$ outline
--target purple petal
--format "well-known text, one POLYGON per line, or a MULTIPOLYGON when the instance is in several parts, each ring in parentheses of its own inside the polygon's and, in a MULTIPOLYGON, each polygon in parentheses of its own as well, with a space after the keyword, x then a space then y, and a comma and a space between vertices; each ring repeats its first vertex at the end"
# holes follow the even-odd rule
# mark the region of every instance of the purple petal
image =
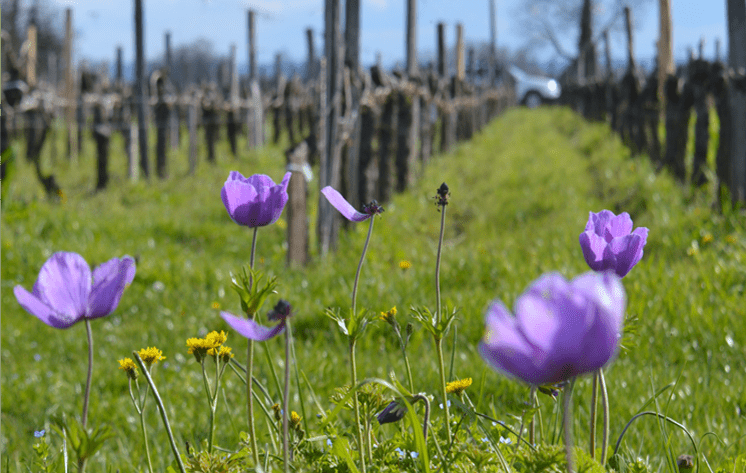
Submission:
POLYGON ((614 213, 608 210, 602 210, 601 212, 597 213, 590 212, 589 220, 586 226, 586 231, 591 230, 591 228, 596 235, 603 236, 606 227, 611 220, 615 217, 614 213))
POLYGON ((580 245, 585 259, 590 268, 596 271, 601 271, 608 262, 604 263, 604 253, 608 244, 605 239, 592 231, 586 231, 580 234, 579 239, 580 245))
POLYGON ((272 224, 278 219, 288 199, 287 190, 291 173, 286 173, 281 184, 275 185, 270 177, 262 174, 256 174, 246 178, 236 171, 232 170, 221 191, 221 198, 233 222, 253 228, 272 224))
POLYGON ((128 256, 121 258, 114 258, 102 264, 94 269, 93 276, 93 286, 89 300, 88 307, 88 318, 96 318, 106 316, 115 310, 119 303, 126 285, 130 284, 134 278, 136 269, 134 259, 128 256))
POLYGON ((365 214, 358 211, 337 191, 330 186, 327 186, 320 191, 327 199, 330 203, 333 206, 348 220, 356 222, 361 222, 371 218, 372 215, 365 214))
POLYGON ((245 337, 255 341, 266 341, 281 333, 285 327, 285 323, 284 321, 272 328, 265 327, 258 324, 253 320, 241 318, 227 312, 222 311, 220 315, 234 330, 245 337))
POLYGON ((613 238, 627 235, 631 233, 633 227, 633 223, 628 213, 627 212, 623 212, 609 221, 606 226, 603 234, 606 240, 609 241, 613 238))
POLYGON ((89 297, 91 290, 91 272, 89 266, 80 254, 65 252, 58 252, 51 256, 42 267, 32 293, 43 303, 49 307, 61 318, 66 321, 78 321, 86 315, 89 297))
POLYGON ((44 323, 52 327, 60 329, 67 329, 81 319, 80 318, 70 317, 66 315, 58 313, 20 285, 14 287, 14 293, 18 302, 26 311, 40 319, 44 323))

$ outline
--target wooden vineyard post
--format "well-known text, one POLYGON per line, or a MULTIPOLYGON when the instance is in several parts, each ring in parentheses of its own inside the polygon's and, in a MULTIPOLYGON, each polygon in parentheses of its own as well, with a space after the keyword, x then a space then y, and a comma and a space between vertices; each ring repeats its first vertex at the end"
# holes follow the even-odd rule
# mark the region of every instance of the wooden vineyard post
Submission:
MULTIPOLYGON (((746 202, 746 132, 746 91, 731 84, 729 95, 730 107, 731 168, 731 194, 732 202, 746 202)), ((733 72, 742 76, 746 73, 746 3, 742 0, 727 0, 727 10, 729 41, 729 64, 733 72)))
POLYGON ((66 122, 68 134, 68 158, 72 161, 77 161, 77 156, 78 152, 77 145, 77 129, 74 125, 76 112, 75 108, 77 103, 76 97, 75 78, 73 67, 72 58, 73 35, 72 12, 72 8, 66 8, 66 30, 63 51, 63 60, 65 64, 65 87, 66 109, 66 122))
POLYGON ((189 137, 189 174, 193 175, 196 169, 197 161, 197 124, 198 114, 197 107, 198 99, 194 96, 190 101, 188 107, 188 116, 187 121, 189 137))
POLYGON ((142 0, 135 0, 135 24, 136 56, 136 84, 134 94, 137 105, 138 127, 138 135, 140 162, 140 167, 145 178, 149 176, 147 121, 146 107, 148 106, 148 99, 146 91, 144 47, 143 30, 143 15, 142 0))
MULTIPOLYGON (((342 67, 340 59, 340 11, 339 0, 325 0, 325 7, 326 106, 325 115, 321 117, 325 122, 324 152, 321 156, 319 183, 320 188, 330 185, 339 191, 341 177, 341 151, 338 139, 338 116, 340 112, 340 99, 342 75, 342 67)), ((339 225, 339 219, 337 213, 323 196, 319 195, 318 219, 319 245, 321 254, 325 255, 335 246, 339 225)))
POLYGON ((288 150, 286 154, 287 168, 292 174, 288 188, 289 197, 287 206, 288 224, 288 248, 287 257, 289 265, 306 265, 308 258, 308 228, 307 205, 307 187, 306 174, 311 169, 308 163, 310 150, 306 141, 302 141, 299 145, 288 150))

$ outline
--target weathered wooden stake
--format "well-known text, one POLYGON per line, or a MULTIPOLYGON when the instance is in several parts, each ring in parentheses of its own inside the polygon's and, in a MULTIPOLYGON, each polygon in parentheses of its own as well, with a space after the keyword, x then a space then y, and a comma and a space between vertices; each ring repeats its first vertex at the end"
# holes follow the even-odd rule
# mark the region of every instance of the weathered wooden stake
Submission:
POLYGON ((361 97, 359 70, 360 20, 360 0, 346 0, 345 11, 345 65, 350 75, 350 95, 352 116, 354 120, 350 132, 350 138, 345 149, 345 154, 343 158, 346 174, 345 185, 343 187, 346 191, 346 195, 356 206, 363 203, 354 201, 360 195, 359 186, 363 169, 360 166, 360 142, 361 132, 360 109, 360 95, 361 97))
POLYGON ((672 46, 672 32, 671 19, 670 0, 659 0, 659 18, 660 22, 659 27, 658 52, 658 96, 661 107, 661 114, 665 114, 666 105, 665 98, 665 86, 668 76, 674 73, 674 68, 672 46))
MULTIPOLYGON (((338 190, 341 179, 341 150, 338 141, 338 116, 340 112, 340 95, 342 75, 339 46, 340 42, 340 13, 339 0, 325 0, 325 34, 326 80, 326 108, 324 117, 326 134, 325 141, 325 152, 321 156, 319 183, 320 188, 330 185, 338 190)), ((335 246, 339 225, 339 219, 337 213, 323 196, 319 194, 318 223, 317 228, 319 235, 318 239, 321 255, 327 254, 335 246)))
POLYGON ((145 178, 149 178, 148 148, 148 144, 146 110, 148 104, 147 85, 145 78, 145 63, 143 23, 143 15, 142 0, 135 0, 135 20, 136 64, 136 84, 134 94, 136 98, 137 104, 138 115, 140 167, 145 178))
MULTIPOLYGON (((729 98, 731 109, 731 165, 732 181, 731 196, 733 202, 746 202, 746 132, 746 92, 731 84, 729 98)), ((746 3, 742 0, 727 0, 727 10, 729 41, 729 64, 732 70, 743 75, 746 71, 746 3)))
POLYGON ((72 8, 66 8, 66 27, 65 39, 63 49, 63 60, 65 64, 65 97, 67 102, 66 107, 66 122, 68 134, 68 158, 73 161, 77 161, 78 150, 77 145, 77 129, 75 125, 76 108, 77 102, 76 97, 75 76, 72 63, 73 27, 72 8))
POLYGON ((458 80, 465 80, 465 55, 463 33, 463 24, 459 22, 456 26, 456 76, 458 80))
POLYGON ((307 205, 307 184, 304 170, 308 168, 309 148, 307 141, 303 141, 297 146, 286 151, 287 169, 293 172, 288 188, 289 197, 287 206, 288 224, 287 236, 288 242, 287 260, 289 265, 305 265, 308 259, 308 228, 307 205))
POLYGON ((627 56, 628 58, 627 71, 633 74, 636 74, 637 68, 634 55, 633 19, 631 10, 629 6, 625 6, 624 10, 625 16, 625 25, 627 40, 627 56))
POLYGON ((308 53, 306 71, 306 81, 312 81, 316 76, 315 63, 316 65, 315 50, 314 46, 313 29, 311 28, 306 28, 307 44, 307 49, 308 53))
POLYGON ((188 115, 189 147, 189 173, 191 176, 195 172, 197 164, 197 125, 198 113, 197 109, 198 99, 195 97, 189 102, 188 115))
POLYGON ((26 81, 28 86, 32 88, 36 86, 37 78, 36 74, 37 64, 37 27, 35 23, 31 22, 28 26, 27 31, 28 51, 26 61, 26 81))

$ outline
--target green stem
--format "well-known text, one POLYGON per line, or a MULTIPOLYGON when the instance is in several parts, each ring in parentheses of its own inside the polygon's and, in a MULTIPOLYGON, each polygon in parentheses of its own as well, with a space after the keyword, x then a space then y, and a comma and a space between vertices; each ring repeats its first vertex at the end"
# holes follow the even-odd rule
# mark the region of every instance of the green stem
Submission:
POLYGON ((590 441, 589 443, 590 457, 595 460, 595 452, 596 448, 595 444, 596 436, 597 412, 597 407, 598 387, 599 377, 598 372, 593 373, 592 386, 592 393, 590 409, 590 441))
POLYGON ((423 401, 425 405, 425 409, 423 421, 423 437, 426 443, 428 435, 428 429, 430 413, 430 406, 429 399, 425 396, 421 394, 418 394, 412 397, 412 403, 419 401, 423 401))
POLYGON ((408 357, 406 353, 406 351, 400 336, 400 342, 402 342, 402 350, 405 363, 410 390, 412 392, 414 392, 414 388, 412 375, 410 363, 408 357))
POLYGON ((186 471, 174 439, 164 406, 162 400, 152 379, 137 351, 133 351, 133 357, 138 364, 146 379, 155 399, 165 427, 173 453, 176 459, 181 473, 186 473, 186 471))
POLYGON ((93 359, 93 341, 90 321, 87 317, 85 321, 88 343, 88 368, 82 415, 82 425, 84 429, 87 424, 91 383, 92 379, 93 359))
MULTIPOLYGON (((247 390, 247 412, 250 440, 251 438, 252 458, 256 468, 259 464, 259 457, 254 420, 254 414, 252 394, 254 350, 254 341, 249 338, 248 342, 246 386, 247 390)), ((250 257, 250 267, 251 271, 249 277, 249 283, 250 289, 253 285, 253 273, 256 249, 256 244, 258 227, 254 227, 253 233, 250 257)), ((253 319, 253 314, 249 315, 253 319)))
POLYGON ((599 377, 603 412, 604 416, 603 419, 603 430, 602 443, 601 462, 602 466, 606 466, 608 448, 609 432, 609 408, 608 393, 602 368, 598 370, 599 377))
POLYGON ((442 249, 442 245, 444 237, 445 216, 446 212, 446 206, 441 206, 441 221, 439 239, 436 260, 435 276, 436 296, 436 323, 440 324, 441 316, 441 302, 440 279, 440 269, 442 249))
POLYGON ((442 339, 436 338, 435 342, 440 374, 441 388, 445 418, 446 430, 449 441, 451 440, 451 435, 450 418, 446 387, 446 383, 442 345, 442 339))
POLYGON ((288 418, 289 408, 290 367, 290 360, 291 328, 290 321, 286 319, 285 336, 285 383, 283 397, 283 450, 284 472, 289 473, 290 469, 289 460, 288 418))
MULTIPOLYGON (((355 416, 355 422, 357 435, 359 455, 362 473, 366 473, 365 454, 365 450, 363 442, 363 436, 360 424, 359 402, 358 399, 357 391, 354 391, 353 400, 355 416)), ((351 370, 352 382, 351 389, 356 389, 357 385, 357 376, 356 363, 355 348, 356 342, 355 338, 350 338, 350 352, 351 370)))
POLYGON ((567 463, 568 473, 574 473, 574 465, 572 449, 573 444, 572 437, 571 401, 572 392, 575 382, 575 378, 573 378, 563 393, 563 424, 564 432, 565 450, 567 463))
POLYGON ((148 443, 147 433, 144 416, 144 411, 140 413, 140 420, 145 448, 146 456, 148 464, 148 472, 153 473, 153 469, 151 459, 150 451, 148 443))
POLYGON ((359 278, 368 247, 370 241, 373 228, 374 216, 369 219, 370 223, 368 232, 366 240, 363 249, 360 261, 359 262, 354 282, 352 294, 352 317, 357 317, 356 305, 356 301, 359 278))
MULTIPOLYGON (((533 445, 536 443, 535 434, 535 422, 536 410, 532 415, 529 425, 529 443, 533 445)), ((537 390, 535 386, 531 386, 530 396, 532 409, 535 409, 537 404, 537 390)))

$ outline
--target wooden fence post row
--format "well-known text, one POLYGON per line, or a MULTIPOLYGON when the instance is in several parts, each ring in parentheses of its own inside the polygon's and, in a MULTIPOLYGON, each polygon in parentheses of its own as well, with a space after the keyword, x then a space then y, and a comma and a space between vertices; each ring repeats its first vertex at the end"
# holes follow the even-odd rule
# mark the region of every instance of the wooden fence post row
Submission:
POLYGON ((561 101, 577 110, 582 109, 586 119, 605 119, 635 153, 647 153, 656 165, 667 168, 677 179, 683 182, 689 179, 692 184, 699 186, 706 183, 705 169, 709 139, 710 103, 714 106, 720 125, 720 138, 715 171, 720 191, 727 187, 733 202, 746 202, 744 183, 746 178, 746 131, 746 107, 739 107, 733 102, 746 95, 746 75, 743 70, 736 72, 719 62, 712 62, 699 58, 692 58, 685 68, 680 68, 678 75, 668 75, 662 89, 665 110, 658 99, 658 71, 640 80, 632 63, 622 78, 617 81, 608 78, 581 84, 564 84, 561 101), (686 146, 689 136, 689 121, 693 112, 695 117, 694 157, 691 169, 685 168, 686 146), (658 123, 662 109, 667 138, 664 143, 658 133, 658 123), (582 108, 581 103, 591 104, 582 108))

